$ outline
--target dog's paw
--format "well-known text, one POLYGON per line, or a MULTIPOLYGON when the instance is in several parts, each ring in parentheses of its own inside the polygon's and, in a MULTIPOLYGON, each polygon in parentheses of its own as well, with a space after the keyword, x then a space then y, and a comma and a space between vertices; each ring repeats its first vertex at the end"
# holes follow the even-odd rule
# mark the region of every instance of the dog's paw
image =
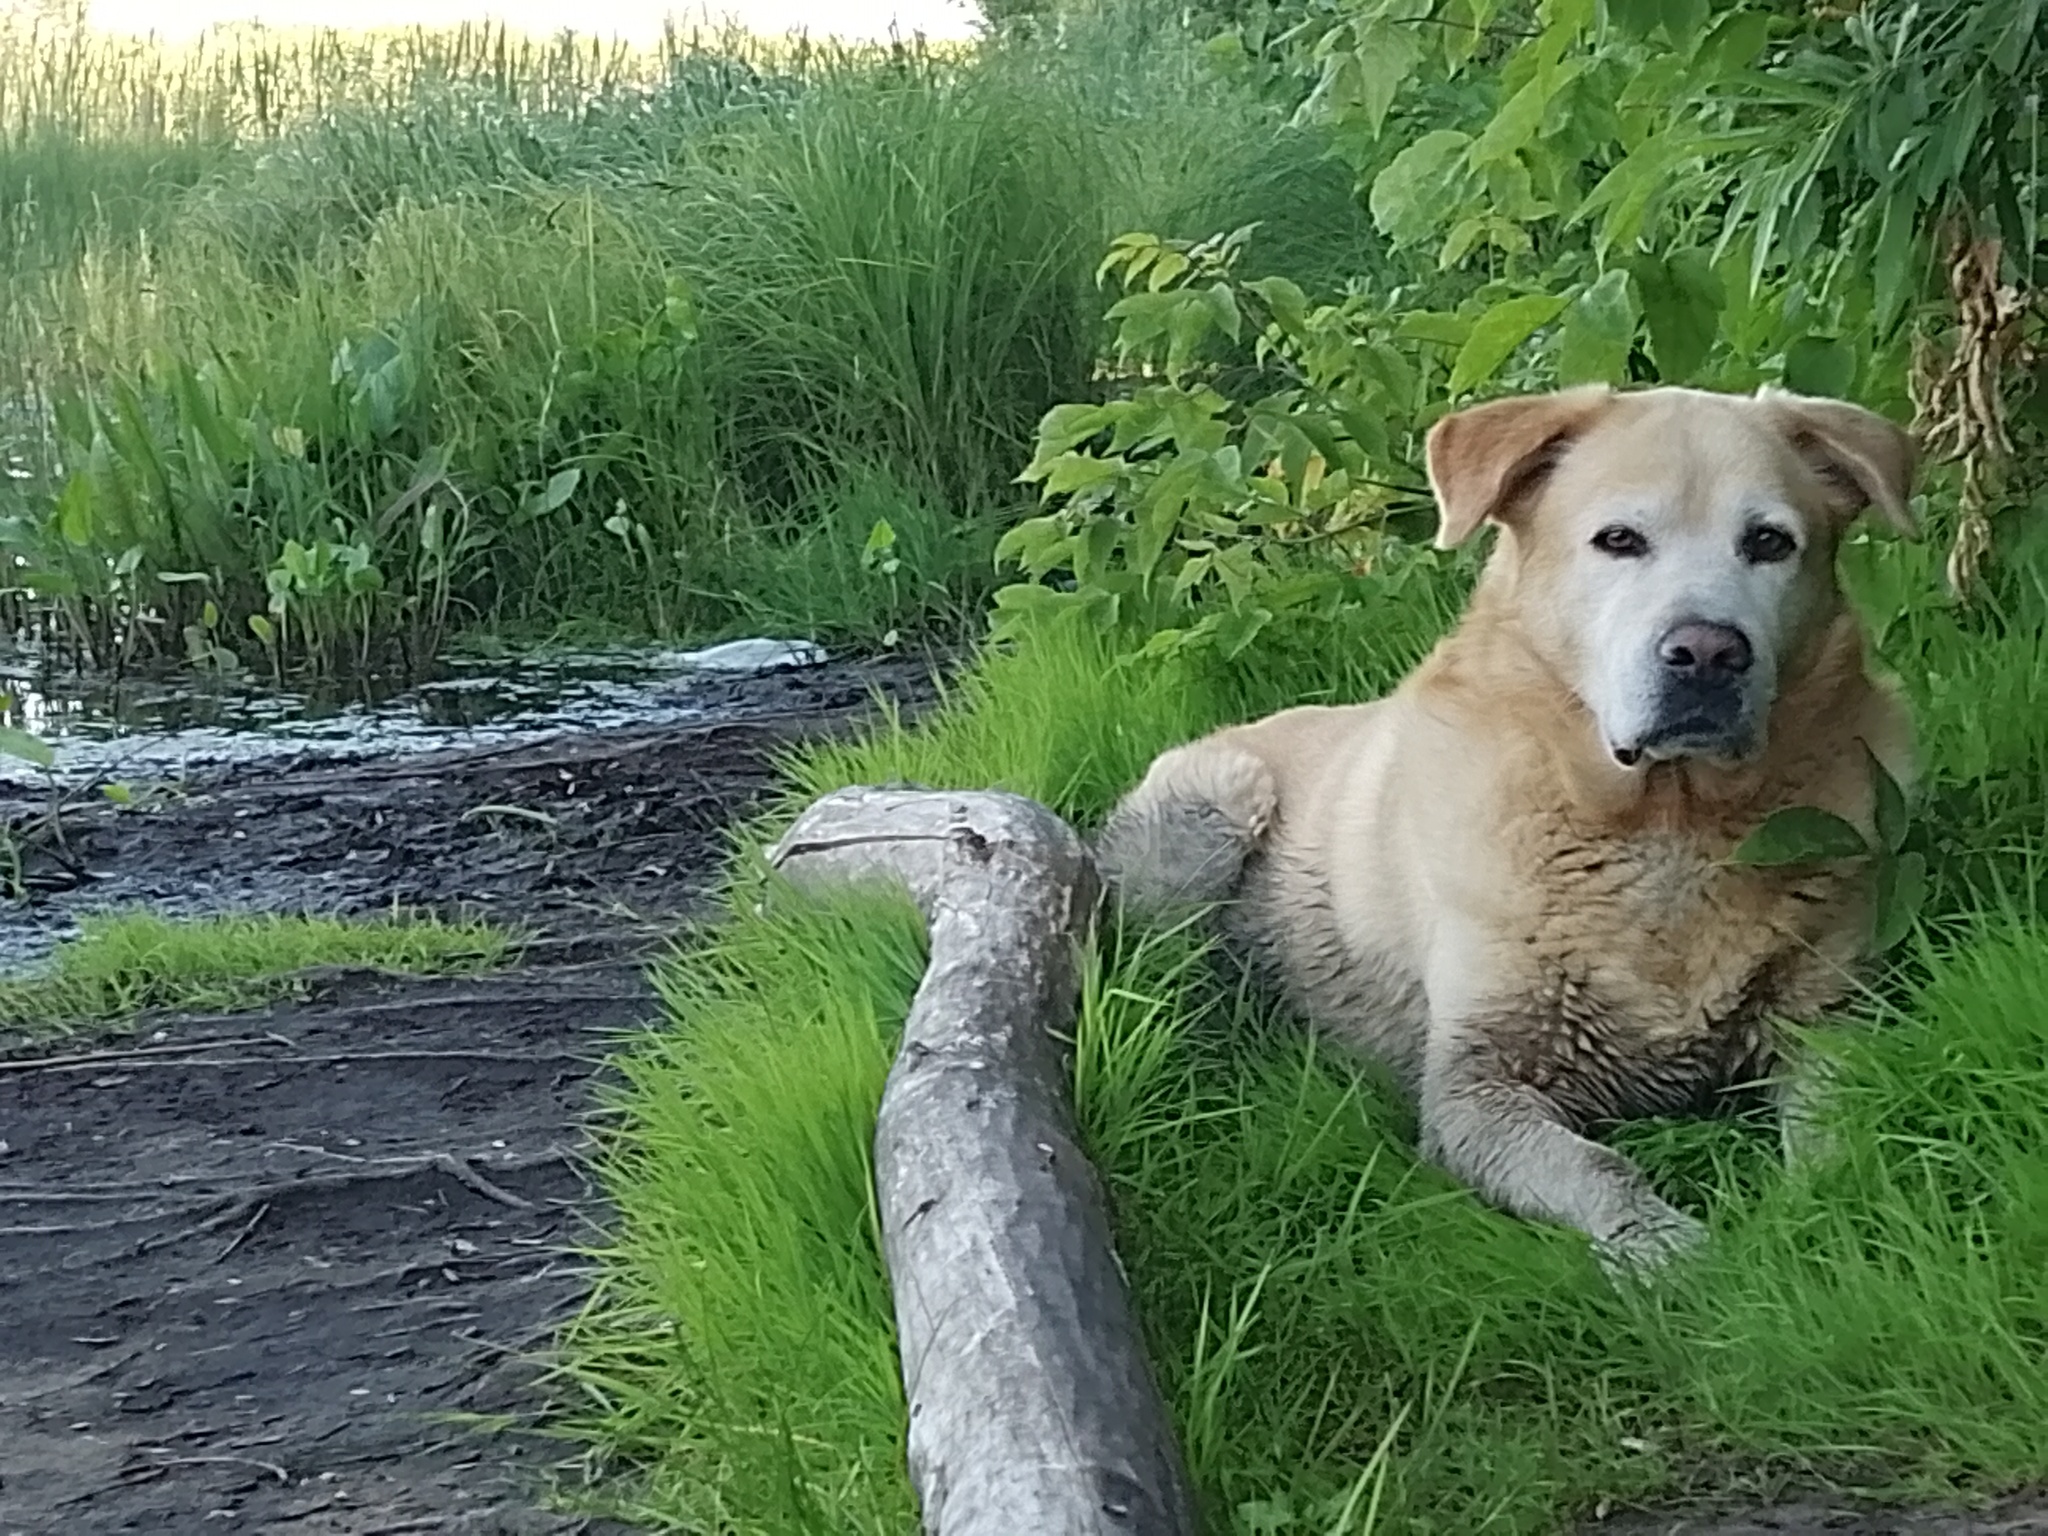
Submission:
POLYGON ((1597 1239, 1594 1250, 1603 1268, 1614 1278, 1641 1278, 1657 1273, 1704 1246, 1709 1231, 1702 1222, 1667 1205, 1635 1216, 1597 1239))

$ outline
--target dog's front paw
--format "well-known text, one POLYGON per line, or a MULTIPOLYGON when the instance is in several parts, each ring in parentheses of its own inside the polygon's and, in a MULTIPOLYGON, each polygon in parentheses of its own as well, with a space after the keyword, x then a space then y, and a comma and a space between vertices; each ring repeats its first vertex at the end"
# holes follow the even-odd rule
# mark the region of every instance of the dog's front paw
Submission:
POLYGON ((1707 1227, 1698 1220, 1661 1202, 1657 1208, 1640 1212, 1609 1230, 1596 1241, 1595 1250, 1603 1268, 1612 1276, 1643 1276, 1657 1271, 1702 1247, 1707 1237, 1707 1227))

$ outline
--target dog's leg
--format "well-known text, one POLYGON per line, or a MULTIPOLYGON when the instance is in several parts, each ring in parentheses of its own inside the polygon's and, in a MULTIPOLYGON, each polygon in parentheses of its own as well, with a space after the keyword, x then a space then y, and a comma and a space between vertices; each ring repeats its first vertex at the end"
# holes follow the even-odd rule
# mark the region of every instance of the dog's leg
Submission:
POLYGON ((1453 1040, 1426 1063, 1421 1101, 1423 1153, 1490 1200, 1519 1215, 1569 1225, 1592 1236, 1603 1258, 1630 1267, 1649 1267, 1696 1245, 1706 1235, 1702 1224, 1662 1200, 1639 1169, 1624 1156, 1574 1131, 1555 1103, 1535 1088, 1503 1076, 1489 1061, 1492 1052, 1453 1040))
POLYGON ((1273 824, 1277 811, 1277 791, 1266 765, 1244 749, 1211 738, 1172 749, 1157 759, 1143 781, 1116 807, 1095 840, 1094 853, 1102 877, 1128 911, 1161 917, 1232 896, 1244 865, 1273 824))

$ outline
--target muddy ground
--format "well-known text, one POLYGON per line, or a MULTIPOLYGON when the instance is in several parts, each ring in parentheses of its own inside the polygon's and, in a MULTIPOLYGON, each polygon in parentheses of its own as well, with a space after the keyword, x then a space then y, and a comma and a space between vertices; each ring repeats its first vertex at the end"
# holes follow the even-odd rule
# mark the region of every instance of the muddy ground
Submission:
POLYGON ((67 816, 65 844, 29 861, 38 902, 8 919, 17 932, 53 931, 86 906, 139 902, 179 911, 232 907, 366 911, 400 902, 484 912, 540 930, 520 969, 482 978, 321 977, 288 1006, 230 1017, 149 1020, 133 1038, 79 1042, 0 1059, 0 1534, 251 1531, 306 1536, 566 1532, 600 1528, 547 1510, 541 1497, 564 1446, 477 1425, 529 1420, 545 1394, 525 1360, 584 1294, 575 1247, 598 1232, 604 1216, 579 1162, 599 1057, 654 1013, 643 971, 647 952, 699 908, 722 859, 726 827, 772 788, 772 757, 799 738, 860 719, 876 689, 914 706, 929 696, 926 668, 828 667, 734 683, 718 724, 548 739, 388 761, 255 767, 145 798, 145 810, 87 805, 67 816))
MULTIPOLYGON (((524 1430, 548 1398, 529 1361, 585 1293, 576 1247, 600 1233, 605 1213, 580 1164, 602 1053, 654 1014, 643 972, 648 951, 701 909, 731 822, 772 788, 772 757, 800 738, 860 719, 875 688, 914 707, 929 697, 928 667, 917 665, 801 671, 728 684, 717 724, 577 734, 392 760, 243 767, 144 796, 142 810, 88 804, 67 813, 65 842, 29 859, 35 905, 3 919, 12 952, 46 941, 84 908, 133 902, 183 912, 230 907, 367 911, 397 902, 487 912, 540 930, 520 969, 480 978, 319 977, 293 1002, 254 1015, 149 1020, 136 1035, 0 1055, 0 1536, 119 1532, 510 1536, 616 1530, 549 1505, 568 1449, 524 1430)), ((2048 1536, 2048 1502, 2036 1500, 1977 1517, 1873 1513, 1813 1502, 1723 1513, 1619 1513, 1582 1529, 1624 1536, 2048 1536)), ((37 806, 0 797, 0 813, 20 821, 37 806)))
POLYGON ((1874 1510, 1836 1502, 1802 1500, 1776 1504, 1760 1509, 1720 1509, 1682 1514, 1641 1513, 1583 1527, 1583 1536, 1795 1536, 2048 1536, 2048 1497, 2034 1495, 2004 1503, 1987 1511, 1965 1514, 1946 1511, 1874 1510))

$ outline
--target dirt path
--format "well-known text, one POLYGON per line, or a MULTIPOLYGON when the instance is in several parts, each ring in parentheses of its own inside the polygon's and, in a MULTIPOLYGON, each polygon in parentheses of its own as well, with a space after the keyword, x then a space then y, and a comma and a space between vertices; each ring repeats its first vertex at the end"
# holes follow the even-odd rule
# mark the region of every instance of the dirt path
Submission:
POLYGON ((580 1296, 581 1276, 563 1248, 584 1238, 591 1194, 575 1161, 590 1072, 607 1033, 636 1026, 650 1011, 635 962, 609 960, 476 980, 343 985, 335 998, 255 1016, 178 1023, 157 1046, 8 1066, 0 1090, 9 1147, 0 1167, 0 1531, 564 1531, 577 1526, 532 1512, 521 1474, 535 1448, 484 1439, 435 1415, 520 1411, 531 1399, 513 1352, 534 1347, 580 1296))
POLYGON ((597 1064, 613 1036, 645 1025, 655 1009, 642 973, 646 950, 698 904, 721 859, 724 829, 771 785, 775 751, 859 716, 874 682, 916 699, 919 675, 841 672, 766 684, 721 724, 632 735, 573 737, 366 765, 313 765, 195 786, 145 812, 96 809, 71 822, 64 849, 39 865, 46 900, 28 923, 53 925, 81 906, 136 901, 182 910, 229 906, 361 910, 402 903, 463 904, 540 925, 549 934, 513 973, 426 981, 336 975, 302 999, 257 1015, 151 1021, 139 1036, 0 1060, 0 1534, 245 1531, 309 1536, 595 1531, 540 1507, 544 1468, 564 1451, 515 1431, 490 1436, 450 1415, 529 1417, 541 1399, 521 1354, 543 1343, 584 1292, 573 1246, 598 1235, 604 1215, 579 1164, 597 1064))
POLYGON ((1585 1536, 1798 1536, 2048 1536, 2048 1500, 2036 1494, 1978 1514, 1918 1511, 1881 1511, 1816 1501, 1777 1504, 1758 1510, 1688 1514, 1634 1514, 1581 1528, 1585 1536))

